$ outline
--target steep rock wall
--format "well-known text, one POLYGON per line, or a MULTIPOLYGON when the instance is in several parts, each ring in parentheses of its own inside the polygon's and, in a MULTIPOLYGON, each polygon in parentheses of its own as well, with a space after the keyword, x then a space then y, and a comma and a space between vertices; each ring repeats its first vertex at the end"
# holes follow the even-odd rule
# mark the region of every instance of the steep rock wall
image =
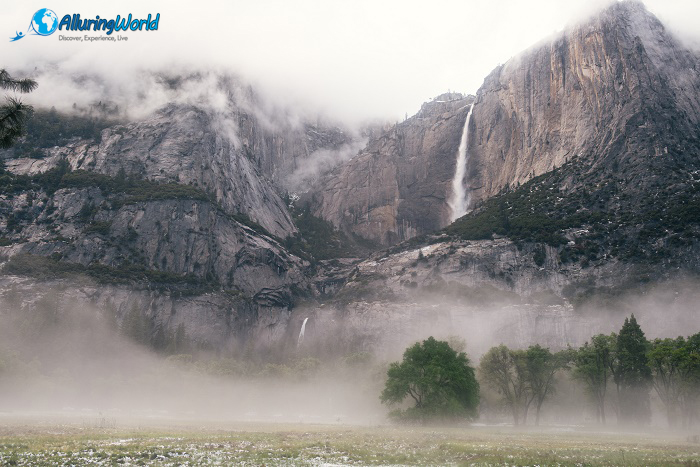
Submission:
POLYGON ((697 125, 700 120, 700 67, 697 56, 685 49, 640 2, 621 2, 613 5, 588 21, 567 30, 546 44, 536 46, 495 69, 486 79, 478 92, 473 116, 474 128, 470 146, 471 157, 468 178, 475 201, 495 195, 504 187, 517 185, 561 165, 569 159, 581 157, 593 160, 593 167, 609 169, 614 165, 642 163, 649 166, 649 160, 663 155, 684 157, 685 144, 675 144, 686 132, 697 137, 697 125))
MULTIPOLYGON (((604 174, 619 171, 632 191, 668 183, 668 177, 679 169, 691 171, 700 158, 700 58, 678 42, 640 2, 617 2, 591 18, 522 53, 496 68, 485 80, 476 97, 469 132, 468 162, 465 183, 469 190, 472 207, 481 200, 494 196, 506 187, 515 187, 574 158, 584 160, 588 173, 604 174)), ((456 151, 470 100, 456 100, 450 105, 427 103, 420 113, 374 139, 360 155, 335 170, 316 187, 314 211, 344 229, 387 245, 449 224, 449 209, 445 201, 450 195, 449 181, 454 176, 456 151)))
POLYGON ((332 172, 313 190, 312 205, 314 212, 344 230, 386 245, 390 245, 439 228, 449 222, 448 201, 461 133, 472 99, 453 94, 442 96, 424 105, 418 114, 396 125, 376 138, 372 138, 365 149, 358 155, 332 172))

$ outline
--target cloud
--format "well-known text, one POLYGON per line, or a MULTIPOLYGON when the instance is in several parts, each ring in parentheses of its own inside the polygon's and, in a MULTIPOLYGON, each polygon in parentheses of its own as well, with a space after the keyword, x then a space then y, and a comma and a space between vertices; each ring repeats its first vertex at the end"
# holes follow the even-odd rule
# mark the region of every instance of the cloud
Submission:
POLYGON ((368 139, 358 137, 351 142, 343 145, 337 149, 320 149, 313 152, 305 159, 302 164, 287 177, 286 182, 292 191, 304 192, 310 189, 314 181, 321 175, 358 154, 362 148, 366 146, 368 139))
MULTIPOLYGON (((49 4, 60 16, 79 12, 83 18, 108 18, 131 13, 137 17, 161 13, 159 31, 122 34, 130 40, 113 43, 60 42, 58 32, 48 37, 29 36, 17 42, 0 42, 1 65, 11 71, 57 64, 65 74, 83 74, 103 77, 105 90, 134 91, 138 74, 144 70, 174 71, 215 69, 235 73, 283 107, 313 109, 353 123, 372 118, 399 119, 418 110, 422 102, 449 89, 473 94, 493 67, 554 32, 607 4, 609 0, 535 0, 527 2, 516 0, 410 2, 395 0, 376 2, 368 0, 326 2, 313 0, 242 2, 129 1, 109 4, 82 1, 49 4)), ((691 43, 700 36, 692 19, 700 16, 699 2, 647 0, 648 8, 691 43)), ((11 2, 3 6, 0 28, 8 38, 27 24, 32 14, 45 4, 11 2)), ((71 91, 48 75, 41 76, 42 102, 60 107, 61 100, 75 100, 80 89, 71 91)))

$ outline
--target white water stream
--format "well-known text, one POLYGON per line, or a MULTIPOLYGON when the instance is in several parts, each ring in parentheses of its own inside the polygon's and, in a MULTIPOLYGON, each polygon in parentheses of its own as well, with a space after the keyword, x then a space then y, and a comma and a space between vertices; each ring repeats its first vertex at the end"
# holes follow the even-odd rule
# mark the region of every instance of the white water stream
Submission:
POLYGON ((451 211, 450 222, 453 222, 466 214, 470 200, 469 191, 464 182, 468 160, 468 147, 469 125, 475 103, 472 103, 468 113, 462 133, 460 144, 458 149, 455 174, 452 183, 452 194, 448 202, 451 211))
POLYGON ((304 319, 298 338, 297 346, 300 346, 303 342, 305 334, 305 327, 309 318, 308 317, 304 319))

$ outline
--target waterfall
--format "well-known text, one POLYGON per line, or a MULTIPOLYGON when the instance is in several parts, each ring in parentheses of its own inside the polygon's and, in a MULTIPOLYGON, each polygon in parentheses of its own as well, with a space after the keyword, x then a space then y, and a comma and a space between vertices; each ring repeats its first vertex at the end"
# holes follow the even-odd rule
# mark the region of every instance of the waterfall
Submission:
POLYGON ((464 184, 468 159, 468 141, 469 125, 475 103, 472 103, 466 118, 465 124, 463 129, 457 156, 455 175, 452 182, 452 194, 448 202, 451 212, 450 221, 453 222, 467 213, 467 209, 469 202, 469 194, 468 189, 464 184))
POLYGON ((299 347, 303 342, 305 334, 305 327, 307 322, 309 318, 305 318, 301 327, 300 332, 298 338, 297 347, 299 347))

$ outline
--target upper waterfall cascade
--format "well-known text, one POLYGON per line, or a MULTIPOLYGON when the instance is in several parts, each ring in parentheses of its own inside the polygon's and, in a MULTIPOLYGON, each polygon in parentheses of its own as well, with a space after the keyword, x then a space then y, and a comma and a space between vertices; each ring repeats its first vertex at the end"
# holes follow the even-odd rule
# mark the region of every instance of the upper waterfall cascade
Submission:
POLYGON ((469 189, 465 184, 464 178, 465 178, 469 154, 468 153, 468 145, 469 127, 470 121, 474 107, 474 103, 472 103, 468 112, 462 134, 457 154, 456 168, 454 177, 452 183, 452 193, 448 203, 451 210, 450 218, 450 222, 453 222, 467 213, 470 199, 469 189))

